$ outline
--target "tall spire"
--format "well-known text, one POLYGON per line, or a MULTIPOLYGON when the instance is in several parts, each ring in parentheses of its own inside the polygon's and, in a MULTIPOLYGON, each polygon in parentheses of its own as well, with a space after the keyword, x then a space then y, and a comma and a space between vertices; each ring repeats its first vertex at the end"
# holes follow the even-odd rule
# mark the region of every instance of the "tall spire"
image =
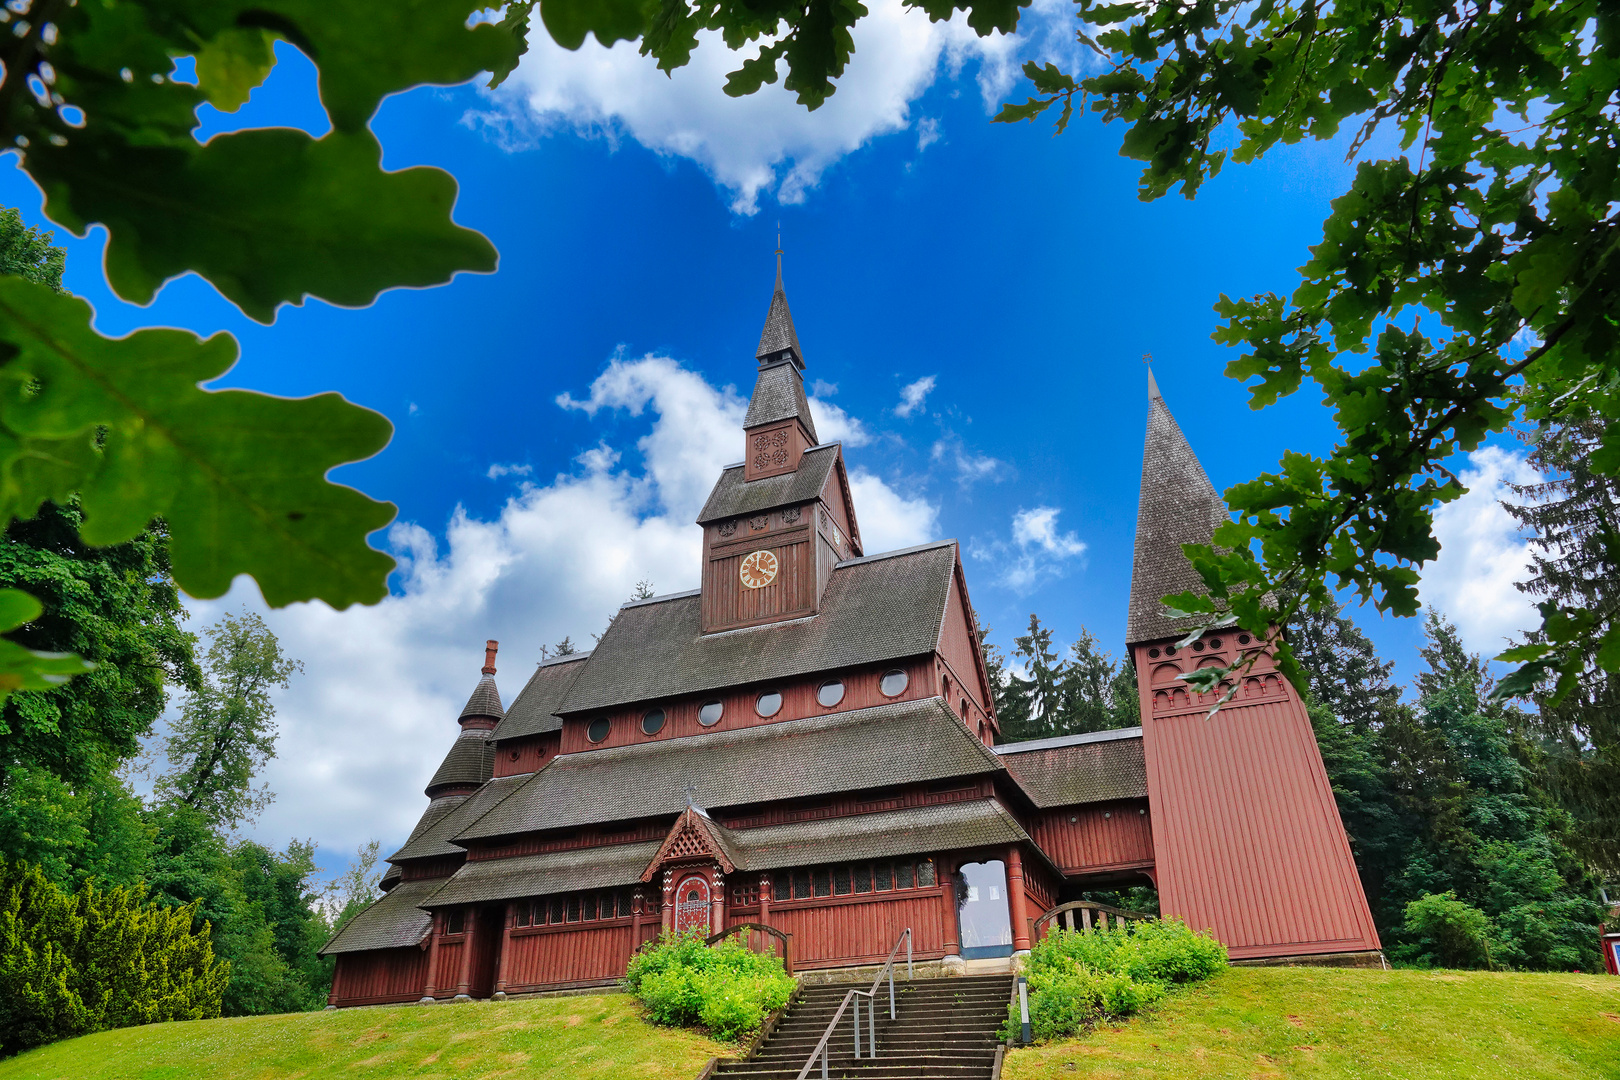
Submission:
POLYGON ((802 352, 791 315, 782 280, 782 250, 776 250, 776 276, 774 290, 756 354, 760 367, 789 360, 801 371, 804 367, 802 352))
POLYGON ((1203 588, 1201 578, 1180 549, 1184 543, 1209 543, 1217 525, 1230 520, 1229 512, 1165 404, 1150 367, 1148 375, 1149 411, 1144 453, 1127 630, 1127 644, 1174 637, 1185 632, 1187 621, 1167 618, 1161 599, 1166 595, 1203 588))

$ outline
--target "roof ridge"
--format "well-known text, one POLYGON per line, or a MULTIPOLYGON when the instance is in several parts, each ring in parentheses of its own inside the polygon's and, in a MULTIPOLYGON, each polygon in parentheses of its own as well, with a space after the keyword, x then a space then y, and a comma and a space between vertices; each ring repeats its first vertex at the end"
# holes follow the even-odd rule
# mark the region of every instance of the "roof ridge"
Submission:
POLYGON ((629 608, 638 607, 701 595, 701 588, 674 593, 666 594, 635 600, 626 601, 621 606, 620 611, 629 608))
POLYGON ((588 658, 594 650, 585 650, 543 659, 536 666, 543 667, 578 661, 588 658))
POLYGON ((834 570, 848 566, 864 564, 939 548, 960 546, 955 538, 946 539, 870 555, 865 555, 839 561, 834 566, 834 570))
POLYGON ((1002 744, 992 748, 997 755, 1015 754, 1059 747, 1142 737, 1143 731, 1141 725, 1119 729, 1111 729, 1002 744))

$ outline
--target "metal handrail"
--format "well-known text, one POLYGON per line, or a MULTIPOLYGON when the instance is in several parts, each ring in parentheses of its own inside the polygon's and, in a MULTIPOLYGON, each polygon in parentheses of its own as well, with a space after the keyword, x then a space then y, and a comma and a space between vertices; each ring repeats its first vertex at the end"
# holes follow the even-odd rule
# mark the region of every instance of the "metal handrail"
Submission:
POLYGON ((914 978, 914 971, 911 927, 907 927, 898 938, 869 989, 853 988, 846 993, 811 1054, 797 1075, 796 1080, 805 1080, 819 1056, 821 1063, 821 1077, 825 1080, 829 1077, 830 1041, 838 1023, 851 1002, 856 1002, 853 1016, 854 1058, 861 1059, 861 1023, 859 997, 867 998, 868 1057, 876 1058, 875 996, 886 976, 889 984, 889 1015, 892 1022, 896 1015, 893 969, 901 943, 906 945, 908 971, 907 980, 914 978))

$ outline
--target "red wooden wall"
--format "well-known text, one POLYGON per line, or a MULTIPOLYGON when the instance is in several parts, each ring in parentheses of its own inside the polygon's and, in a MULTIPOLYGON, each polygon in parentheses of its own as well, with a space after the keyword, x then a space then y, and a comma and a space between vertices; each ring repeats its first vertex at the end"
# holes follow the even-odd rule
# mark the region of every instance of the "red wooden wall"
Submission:
POLYGON ((400 948, 341 954, 336 958, 331 1003, 340 1006, 353 1006, 391 1002, 414 1002, 422 996, 429 958, 428 950, 412 946, 400 948))
POLYGON ((913 930, 913 955, 917 958, 936 958, 944 954, 947 934, 955 938, 955 912, 944 905, 940 886, 877 900, 868 896, 771 903, 767 923, 792 935, 794 969, 882 962, 906 926, 913 930))
POLYGON ((557 755, 559 748, 560 730, 521 738, 501 741, 497 744, 493 772, 493 777, 500 777, 535 772, 557 755))
POLYGON ((1172 656, 1164 646, 1136 645, 1137 670, 1150 675, 1140 681, 1153 843, 1162 912, 1185 919, 1194 929, 1211 929, 1237 959, 1377 949, 1381 948, 1306 710, 1289 685, 1274 674, 1264 655, 1233 701, 1206 720, 1214 695, 1198 695, 1175 681, 1177 672, 1229 658, 1234 641, 1227 637, 1225 654, 1188 650, 1172 656))
MULTIPOLYGON (((504 971, 507 993, 517 993, 533 989, 605 982, 621 977, 637 944, 631 918, 607 921, 589 928, 547 928, 512 930, 507 944, 504 971)), ((657 920, 654 916, 651 928, 656 934, 657 920)))
POLYGON ((1150 801, 1139 798, 1040 811, 1032 820, 1031 837, 1067 875, 1148 866, 1155 861, 1150 814, 1145 813, 1150 801))

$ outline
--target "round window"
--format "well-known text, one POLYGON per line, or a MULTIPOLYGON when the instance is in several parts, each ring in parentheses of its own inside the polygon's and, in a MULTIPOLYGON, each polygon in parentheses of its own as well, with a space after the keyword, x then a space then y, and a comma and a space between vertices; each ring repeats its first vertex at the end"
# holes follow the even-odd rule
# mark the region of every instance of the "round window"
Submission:
POLYGON ((845 693, 845 687, 843 681, 833 680, 820 685, 817 692, 817 701, 824 707, 831 707, 837 705, 843 700, 845 693))
POLYGON ((666 714, 662 708, 653 708, 644 713, 641 723, 641 728, 645 734, 650 735, 657 734, 665 724, 666 714))
POLYGON ((723 714, 723 703, 717 700, 705 703, 700 709, 698 717, 700 724, 704 726, 711 726, 719 722, 723 714))
POLYGON ((759 695, 756 702, 756 712, 762 717, 772 717, 780 711, 783 703, 782 695, 776 691, 767 691, 759 695))
POLYGON ((592 721, 587 730, 587 738, 594 743, 599 743, 607 738, 611 730, 611 720, 605 716, 592 721))
POLYGON ((894 669, 883 674, 880 681, 880 691, 884 696, 893 697, 900 695, 907 689, 909 682, 909 676, 904 670, 894 669))

